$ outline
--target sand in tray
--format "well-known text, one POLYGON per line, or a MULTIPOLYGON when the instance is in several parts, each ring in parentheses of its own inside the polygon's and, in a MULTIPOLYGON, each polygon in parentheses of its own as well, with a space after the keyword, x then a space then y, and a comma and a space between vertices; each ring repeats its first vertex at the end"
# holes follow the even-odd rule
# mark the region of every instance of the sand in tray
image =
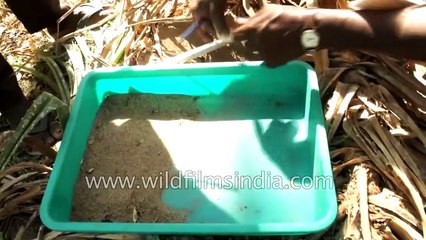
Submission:
POLYGON ((101 106, 98 112, 91 132, 78 179, 75 188, 71 218, 75 221, 101 221, 124 222, 185 222, 186 214, 172 210, 163 203, 161 196, 165 186, 166 170, 169 178, 173 176, 173 165, 170 157, 163 144, 153 129, 148 119, 160 119, 178 121, 178 119, 195 120, 199 114, 196 105, 196 97, 177 95, 130 94, 132 95, 116 95, 108 97, 101 106), (152 177, 153 181, 157 179, 155 186, 143 186, 141 178, 152 177), (104 188, 104 180, 110 184, 108 188, 104 188), (98 181, 101 187, 96 187, 94 180, 98 181), (113 182, 116 181, 116 187, 111 187, 113 182), (120 184, 120 178, 124 188, 120 184), (133 183, 132 187, 126 187, 133 183), (92 187, 88 188, 91 182, 92 187))

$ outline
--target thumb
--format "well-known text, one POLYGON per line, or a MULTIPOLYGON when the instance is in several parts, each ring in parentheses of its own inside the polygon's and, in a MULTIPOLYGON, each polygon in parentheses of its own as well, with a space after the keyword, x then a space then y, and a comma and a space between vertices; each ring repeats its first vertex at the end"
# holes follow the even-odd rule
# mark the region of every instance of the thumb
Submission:
POLYGON ((211 4, 211 13, 210 15, 211 21, 218 37, 225 37, 229 36, 230 32, 226 19, 225 20, 224 10, 220 4, 211 4))

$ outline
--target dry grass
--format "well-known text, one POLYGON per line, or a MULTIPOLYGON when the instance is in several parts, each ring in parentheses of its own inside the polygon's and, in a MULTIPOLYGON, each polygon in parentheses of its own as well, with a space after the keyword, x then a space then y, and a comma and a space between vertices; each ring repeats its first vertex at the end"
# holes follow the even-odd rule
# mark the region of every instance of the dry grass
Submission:
MULTIPOLYGON (((321 51, 304 59, 313 59, 318 73, 322 100, 324 104, 325 118, 339 202, 339 213, 335 224, 326 231, 305 238, 312 239, 423 239, 426 233, 426 217, 424 208, 426 197, 426 131, 426 100, 425 67, 414 62, 407 62, 371 53, 359 52, 335 52, 321 51)), ((37 76, 50 75, 53 69, 66 69, 64 74, 56 73, 58 79, 71 82, 69 89, 71 99, 84 73, 98 67, 138 65, 160 60, 178 53, 169 49, 171 41, 164 40, 159 30, 163 26, 175 26, 190 20, 187 0, 148 0, 144 1, 122 0, 113 2, 117 12, 104 24, 91 29, 84 29, 55 42, 43 32, 29 36, 6 7, 1 7, 0 16, 2 20, 0 46, 1 51, 14 65, 25 89, 24 82, 33 82, 31 75, 19 69, 20 64, 32 69, 43 56, 63 63, 46 69, 37 76), (52 55, 52 48, 57 51, 59 46, 64 46, 68 57, 62 59, 59 51, 52 55)), ((11 166, 0 175, 0 219, 3 233, 11 229, 9 223, 18 217, 26 219, 17 229, 30 229, 33 224, 38 231, 37 209, 51 168, 43 164, 24 162, 11 166)), ((252 15, 265 1, 229 0, 230 11, 237 16, 252 15)), ((319 1, 289 1, 285 4, 317 7, 347 8, 348 0, 323 0, 319 1)), ((40 239, 58 239, 63 233, 40 231, 40 239)), ((59 96, 63 86, 56 81, 49 85, 59 96)), ((104 235, 105 239, 123 239, 124 235, 104 235)), ((0 143, 7 141, 8 133, 0 135, 0 143)), ((79 239, 93 236, 74 234, 79 239)), ((192 48, 192 44, 185 41, 184 48, 192 48)))

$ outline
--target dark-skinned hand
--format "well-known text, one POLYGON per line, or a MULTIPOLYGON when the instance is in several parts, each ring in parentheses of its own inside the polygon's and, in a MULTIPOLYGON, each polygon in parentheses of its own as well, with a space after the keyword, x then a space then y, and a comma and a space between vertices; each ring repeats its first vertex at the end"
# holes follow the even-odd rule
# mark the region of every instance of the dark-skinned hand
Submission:
POLYGON ((191 7, 191 10, 194 22, 200 22, 201 26, 197 30, 198 35, 206 42, 213 40, 213 36, 216 35, 216 37, 225 37, 229 36, 230 31, 226 20, 224 15, 226 10, 227 4, 226 0, 196 0, 191 7))
POLYGON ((261 57, 269 67, 276 67, 282 65, 303 55, 304 53, 300 38, 301 34, 305 28, 307 18, 312 16, 311 11, 303 8, 288 6, 269 4, 261 9, 251 18, 242 20, 238 20, 238 26, 234 27, 231 32, 233 33, 236 40, 248 41, 246 45, 254 51, 258 51, 261 57))

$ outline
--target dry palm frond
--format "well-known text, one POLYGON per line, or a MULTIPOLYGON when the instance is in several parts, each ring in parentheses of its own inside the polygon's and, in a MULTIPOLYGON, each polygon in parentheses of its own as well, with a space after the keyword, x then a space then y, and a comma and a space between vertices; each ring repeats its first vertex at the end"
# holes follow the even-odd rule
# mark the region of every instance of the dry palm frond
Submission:
MULTIPOLYGON (((335 236, 339 239, 344 237, 370 239, 423 239, 426 231, 424 206, 426 198, 425 189, 426 158, 424 113, 426 86, 423 77, 425 72, 419 73, 420 65, 416 64, 410 69, 404 63, 388 57, 371 53, 330 53, 331 58, 336 64, 319 75, 319 82, 322 100, 326 103, 324 107, 325 119, 328 126, 330 147, 334 150, 330 153, 335 163, 333 168, 336 179, 336 186, 346 186, 337 182, 347 178, 347 186, 339 196, 339 216, 346 219, 338 232, 332 228, 322 236, 335 236), (365 199, 365 179, 366 171, 380 177, 380 183, 367 177, 368 193, 368 204, 365 199), (348 172, 352 174, 351 178, 344 177, 348 172), (370 184, 374 185, 374 190, 370 191, 370 184), (339 123, 343 111, 343 121, 339 123), (353 139, 356 143, 350 143, 349 139, 353 139)), ((379 1, 371 1, 370 4, 377 4, 379 1)), ((338 2, 340 7, 346 4, 338 2)))
POLYGON ((18 239, 23 236, 26 230, 38 217, 38 210, 44 190, 47 184, 48 178, 48 174, 52 169, 44 165, 30 162, 23 162, 12 166, 1 173, 0 178, 1 185, 0 190, 0 213, 1 231, 11 238, 11 236, 7 234, 13 234, 18 239), (18 232, 14 232, 8 231, 10 222, 17 216, 28 219, 24 223, 24 225, 18 226, 13 226, 13 229, 19 228, 18 232))

